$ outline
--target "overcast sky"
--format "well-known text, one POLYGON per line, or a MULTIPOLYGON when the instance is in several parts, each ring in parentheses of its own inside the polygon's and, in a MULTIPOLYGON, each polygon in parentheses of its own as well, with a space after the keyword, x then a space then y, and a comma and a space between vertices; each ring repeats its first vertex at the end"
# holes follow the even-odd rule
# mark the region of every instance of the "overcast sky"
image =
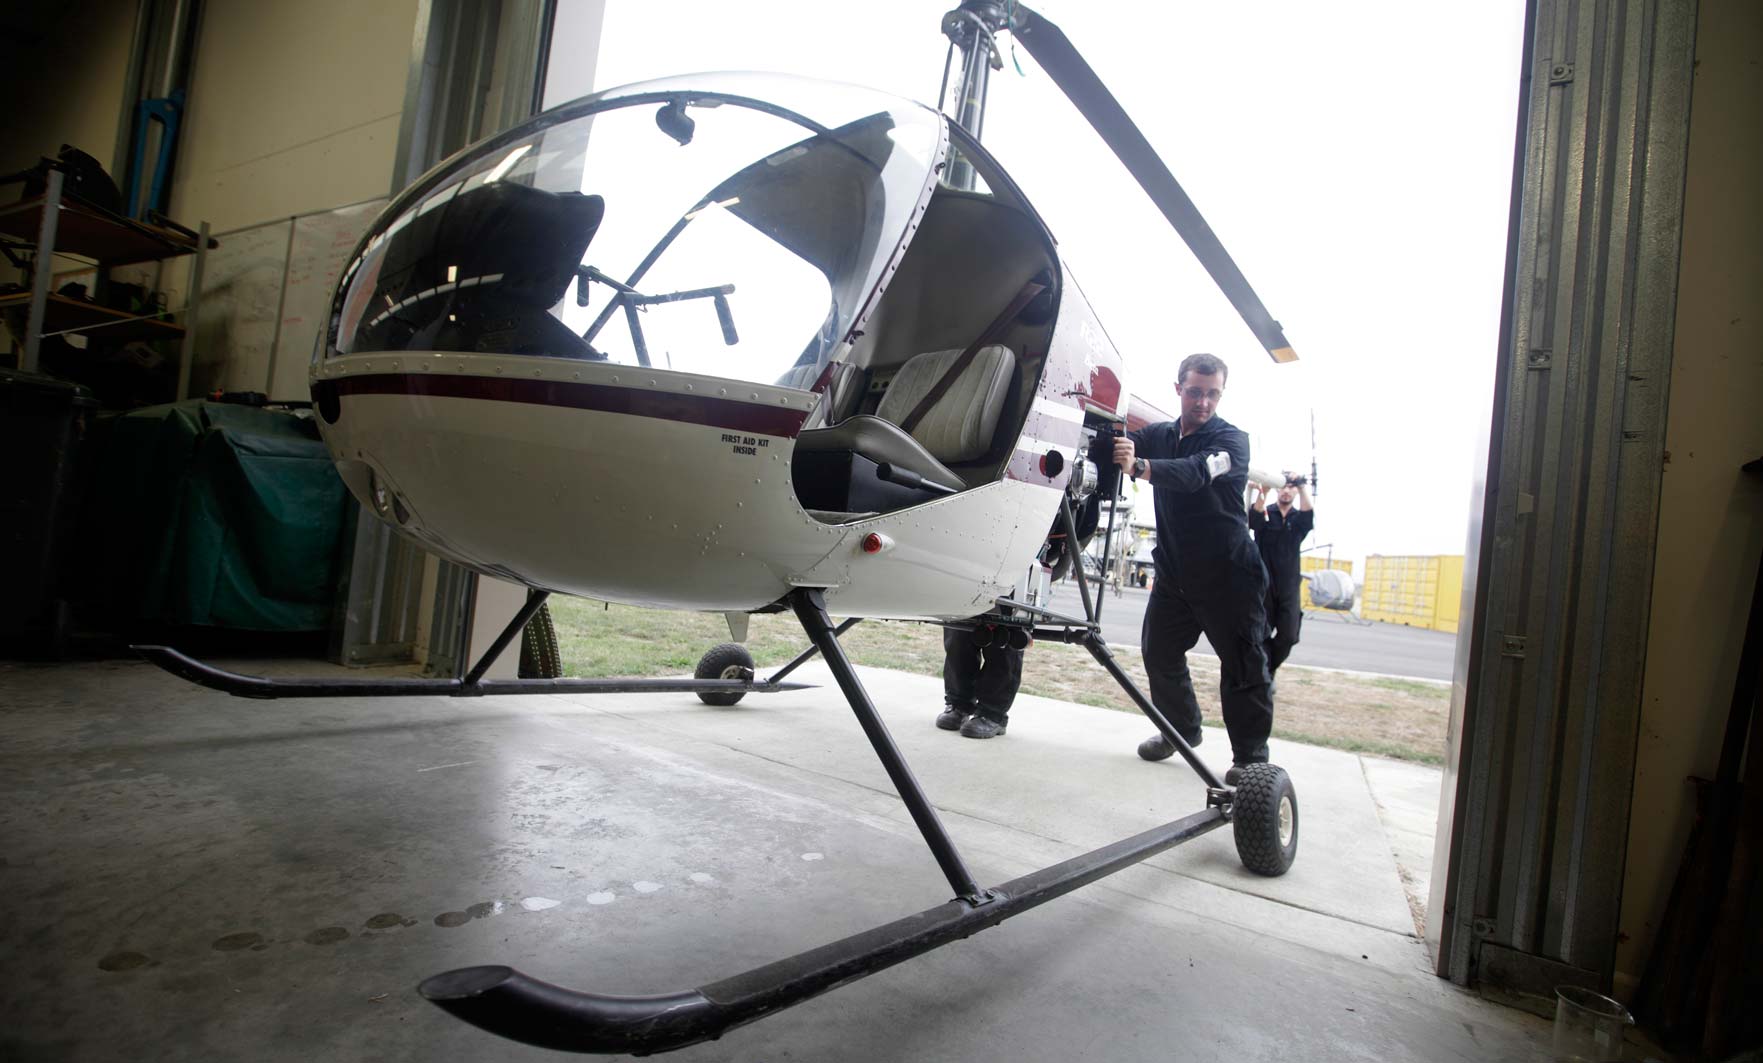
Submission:
MULTIPOLYGON (((1460 4, 1383 0, 1123 3, 1100 0, 1042 0, 1035 8, 1060 25, 1151 141, 1220 237, 1300 354, 1296 365, 1275 366, 1147 198, 1021 46, 994 77, 983 139, 1047 221, 1073 274, 1127 360, 1132 391, 1174 411, 1174 369, 1184 354, 1206 350, 1225 358, 1233 371, 1220 414, 1251 433, 1258 466, 1308 468, 1313 409, 1321 480, 1313 545, 1333 542, 1338 556, 1463 552, 1478 449, 1489 419, 1515 125, 1523 8, 1521 0, 1460 4)), ((766 70, 866 84, 934 105, 947 42, 938 27, 952 0, 765 2, 608 0, 594 88, 701 70, 766 70)), ((560 31, 552 63, 567 64, 571 42, 560 31)))

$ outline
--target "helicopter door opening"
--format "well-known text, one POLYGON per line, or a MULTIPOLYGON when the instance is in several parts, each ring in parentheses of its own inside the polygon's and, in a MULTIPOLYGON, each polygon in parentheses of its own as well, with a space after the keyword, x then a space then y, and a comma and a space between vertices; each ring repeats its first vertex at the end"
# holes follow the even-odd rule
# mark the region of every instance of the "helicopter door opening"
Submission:
POLYGON ((1041 374, 1057 305, 1057 265, 1047 234, 1037 218, 1003 195, 938 187, 887 291, 846 358, 828 366, 815 386, 824 396, 809 429, 798 436, 791 476, 799 501, 818 521, 843 524, 930 501, 998 480, 1003 475, 1041 374), (946 384, 941 384, 962 353, 982 336, 987 338, 968 365, 946 384), (1005 314, 1037 279, 1045 290, 1012 314, 1005 314), (926 410, 917 409, 939 386, 943 389, 926 410))

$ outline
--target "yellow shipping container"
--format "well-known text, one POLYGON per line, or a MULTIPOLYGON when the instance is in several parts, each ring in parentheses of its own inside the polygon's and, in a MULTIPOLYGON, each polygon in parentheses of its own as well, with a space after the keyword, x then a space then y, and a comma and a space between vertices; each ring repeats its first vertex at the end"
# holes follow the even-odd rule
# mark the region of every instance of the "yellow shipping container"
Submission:
POLYGON ((1361 586, 1361 614, 1364 618, 1455 633, 1458 628, 1464 559, 1461 555, 1394 556, 1388 555, 1370 555, 1366 560, 1365 576, 1361 586))
MULTIPOLYGON (((1344 571, 1350 575, 1353 571, 1353 562, 1345 560, 1328 560, 1322 557, 1305 555, 1300 558, 1301 572, 1310 572, 1328 569, 1344 571)), ((1309 580, 1304 580, 1301 589, 1303 610, 1312 610, 1318 608, 1311 600, 1309 580)))

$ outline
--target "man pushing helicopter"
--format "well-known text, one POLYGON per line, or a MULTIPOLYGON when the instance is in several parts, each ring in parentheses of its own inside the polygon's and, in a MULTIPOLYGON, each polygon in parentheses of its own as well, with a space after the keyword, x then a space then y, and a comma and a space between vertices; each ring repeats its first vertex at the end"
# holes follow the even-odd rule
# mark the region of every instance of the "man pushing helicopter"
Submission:
MULTIPOLYGON (((1115 439, 1114 460, 1127 475, 1151 482, 1156 516, 1155 581, 1144 618, 1141 645, 1154 702, 1191 746, 1202 742, 1201 717, 1185 655, 1204 633, 1220 660, 1222 713, 1231 744, 1233 765, 1224 780, 1235 786, 1244 764, 1266 762, 1273 712, 1266 652, 1266 572, 1248 530, 1244 501, 1250 454, 1247 434, 1215 414, 1227 383, 1228 367, 1216 356, 1194 353, 1179 366, 1180 420, 1153 424, 1115 439)), ((1176 750, 1160 733, 1140 744, 1138 754, 1148 761, 1164 760, 1176 750)))

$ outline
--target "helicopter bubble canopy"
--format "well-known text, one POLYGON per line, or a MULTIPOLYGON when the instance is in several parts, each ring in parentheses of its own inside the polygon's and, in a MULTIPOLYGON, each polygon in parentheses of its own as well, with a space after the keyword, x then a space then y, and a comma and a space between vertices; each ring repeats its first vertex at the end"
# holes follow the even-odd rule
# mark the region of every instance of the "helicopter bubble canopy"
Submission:
POLYGON ((832 356, 894 259, 945 148, 943 120, 931 109, 872 90, 774 75, 714 74, 678 77, 627 86, 553 109, 440 165, 392 203, 357 249, 340 281, 326 356, 403 351, 485 353, 604 361, 806 388, 832 356))

